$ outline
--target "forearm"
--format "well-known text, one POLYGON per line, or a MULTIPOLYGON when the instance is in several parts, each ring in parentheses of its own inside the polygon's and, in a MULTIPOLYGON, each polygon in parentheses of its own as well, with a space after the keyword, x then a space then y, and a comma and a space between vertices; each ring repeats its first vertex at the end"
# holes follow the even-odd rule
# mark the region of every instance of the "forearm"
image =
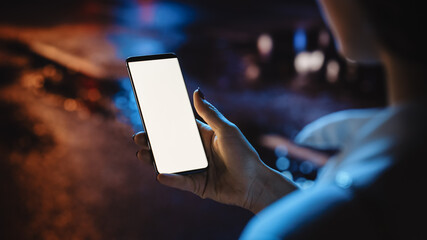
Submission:
POLYGON ((290 180, 278 172, 264 165, 262 169, 254 181, 251 188, 251 195, 249 199, 248 209, 256 214, 272 203, 299 188, 290 180))

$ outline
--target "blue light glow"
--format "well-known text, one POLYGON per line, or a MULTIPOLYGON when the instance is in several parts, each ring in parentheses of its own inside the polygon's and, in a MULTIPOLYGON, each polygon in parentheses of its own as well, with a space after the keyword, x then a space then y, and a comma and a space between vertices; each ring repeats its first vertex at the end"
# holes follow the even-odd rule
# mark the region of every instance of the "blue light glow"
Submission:
POLYGON ((165 43, 158 39, 148 37, 123 35, 109 35, 109 40, 114 42, 118 49, 117 53, 119 58, 124 59, 130 56, 145 55, 163 53, 168 51, 165 43))
POLYGON ((286 145, 281 145, 277 146, 274 150, 274 151, 277 157, 284 157, 288 155, 288 149, 286 145))
POLYGON ((282 171, 287 170, 290 166, 290 160, 288 158, 284 157, 279 157, 276 161, 276 166, 278 170, 282 171))
POLYGON ((308 174, 312 173, 315 169, 314 165, 312 165, 314 164, 308 161, 305 161, 301 163, 299 167, 300 171, 304 174, 308 174))
POLYGON ((132 126, 135 132, 143 130, 141 120, 137 106, 134 96, 131 84, 128 78, 124 78, 119 80, 120 87, 121 89, 113 98, 115 105, 120 111, 120 115, 118 116, 118 120, 123 122, 132 126))
POLYGON ((155 2, 139 3, 136 1, 130 1, 124 6, 116 9, 114 14, 119 25, 125 26, 130 28, 145 29, 166 30, 168 31, 185 26, 194 21, 196 15, 195 11, 188 6, 183 4, 168 2, 155 2))
POLYGON ((335 181, 338 186, 342 188, 349 188, 352 184, 352 178, 347 172, 341 171, 339 172, 338 172, 335 178, 335 181))
POLYGON ((298 53, 302 51, 306 50, 307 40, 307 38, 306 33, 304 29, 300 28, 295 31, 293 40, 294 50, 298 53))
MULTIPOLYGON (((168 52, 173 52, 181 46, 186 39, 185 27, 189 25, 196 20, 196 11, 192 8, 183 4, 168 2, 125 0, 123 5, 114 10, 114 14, 117 30, 111 32, 108 36, 108 40, 115 46, 118 58, 125 59, 130 56, 157 54, 168 52)), ((114 103, 119 110, 118 117, 119 121, 132 125, 135 131, 143 130, 139 113, 130 82, 128 78, 119 79, 120 90, 113 98, 114 103)))

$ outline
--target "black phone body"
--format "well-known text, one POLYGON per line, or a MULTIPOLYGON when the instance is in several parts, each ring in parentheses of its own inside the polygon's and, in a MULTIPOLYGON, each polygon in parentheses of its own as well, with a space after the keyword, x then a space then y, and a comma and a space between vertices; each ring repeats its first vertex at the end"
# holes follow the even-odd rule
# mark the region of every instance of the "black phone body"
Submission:
POLYGON ((177 56, 172 53, 164 54, 130 57, 126 60, 128 71, 136 100, 142 121, 147 137, 147 141, 152 152, 155 168, 157 173, 189 174, 203 171, 208 168, 208 160, 203 145, 201 135, 199 131, 179 64, 177 56))

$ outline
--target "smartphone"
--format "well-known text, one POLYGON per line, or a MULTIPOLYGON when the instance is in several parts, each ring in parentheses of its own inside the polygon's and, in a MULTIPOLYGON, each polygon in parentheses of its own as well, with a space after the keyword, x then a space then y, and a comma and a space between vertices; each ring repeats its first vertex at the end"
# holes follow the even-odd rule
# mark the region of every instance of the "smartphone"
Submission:
POLYGON ((178 60, 177 56, 171 52, 167 54, 129 57, 126 61, 129 75, 133 87, 134 93, 146 134, 148 143, 153 155, 155 168, 157 173, 168 173, 187 174, 204 171, 208 166, 208 162, 207 157, 196 121, 178 60))

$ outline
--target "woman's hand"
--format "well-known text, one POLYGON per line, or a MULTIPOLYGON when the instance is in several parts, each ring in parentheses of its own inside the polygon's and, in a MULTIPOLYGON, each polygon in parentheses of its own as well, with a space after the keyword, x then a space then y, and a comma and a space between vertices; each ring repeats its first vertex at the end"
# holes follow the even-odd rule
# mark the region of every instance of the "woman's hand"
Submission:
MULTIPOLYGON (((193 95, 195 108, 198 114, 205 120, 207 124, 197 121, 202 138, 209 163, 208 171, 189 175, 169 174, 160 174, 156 177, 160 183, 172 187, 192 192, 203 198, 209 198, 222 203, 236 205, 247 209, 257 213, 265 207, 286 194, 296 189, 296 186, 279 173, 268 167, 261 161, 258 154, 236 126, 225 118, 215 107, 205 100, 200 90, 196 90, 193 95)), ((146 137, 144 131, 135 135, 134 140, 142 149, 137 152, 137 157, 145 162, 150 163, 153 161, 146 142, 146 137)))

